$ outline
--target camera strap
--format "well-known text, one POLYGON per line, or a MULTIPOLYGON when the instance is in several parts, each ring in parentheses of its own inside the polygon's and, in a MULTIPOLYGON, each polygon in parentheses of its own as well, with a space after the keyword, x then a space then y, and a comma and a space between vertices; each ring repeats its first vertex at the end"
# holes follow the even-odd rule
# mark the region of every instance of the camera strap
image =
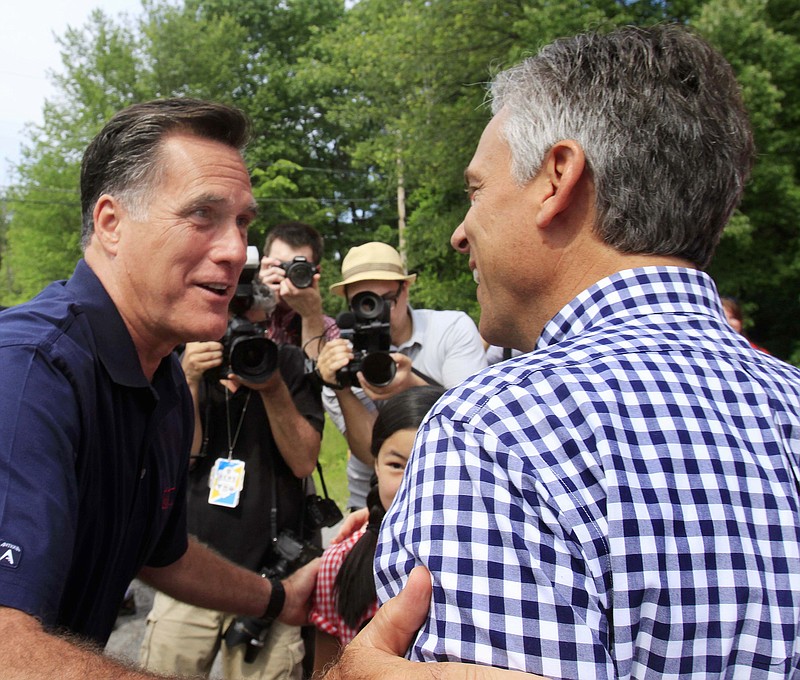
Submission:
POLYGON ((244 404, 235 433, 231 439, 231 430, 230 407, 229 403, 230 399, 230 390, 226 386, 225 388, 226 425, 227 429, 228 455, 228 460, 232 460, 233 452, 241 430, 250 399, 252 395, 252 391, 248 390, 244 404))
POLYGON ((444 389, 444 386, 439 383, 420 371, 416 369, 412 365, 411 372, 421 378, 430 385, 439 388, 444 389))
POLYGON ((325 499, 329 499, 329 497, 324 479, 321 463, 317 462, 316 468, 319 475, 325 499))

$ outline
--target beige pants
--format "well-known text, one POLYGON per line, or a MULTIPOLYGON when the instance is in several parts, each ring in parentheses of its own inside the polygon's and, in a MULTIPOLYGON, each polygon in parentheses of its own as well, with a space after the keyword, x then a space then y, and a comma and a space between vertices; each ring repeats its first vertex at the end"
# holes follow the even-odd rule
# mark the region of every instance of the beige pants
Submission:
POLYGON ((276 621, 272 624, 264 646, 251 664, 244 661, 245 644, 230 647, 222 641, 222 636, 234 617, 227 614, 182 603, 160 592, 156 592, 153 607, 148 616, 139 661, 148 670, 161 673, 208 677, 218 650, 222 655, 222 666, 225 680, 301 680, 304 649, 299 627, 287 626, 276 621))

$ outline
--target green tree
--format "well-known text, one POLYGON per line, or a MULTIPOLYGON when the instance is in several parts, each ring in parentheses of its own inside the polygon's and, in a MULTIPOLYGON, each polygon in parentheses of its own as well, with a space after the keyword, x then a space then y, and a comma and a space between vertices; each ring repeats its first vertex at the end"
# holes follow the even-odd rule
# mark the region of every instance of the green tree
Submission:
POLYGON ((12 213, 8 234, 8 249, 2 263, 6 285, 1 296, 5 303, 15 303, 30 297, 49 281, 69 276, 80 254, 79 163, 84 148, 106 120, 118 110, 134 102, 157 97, 186 95, 226 100, 227 87, 246 59, 244 54, 229 46, 240 44, 242 31, 232 19, 201 25, 178 8, 165 3, 147 3, 147 13, 137 22, 125 16, 115 20, 96 9, 83 29, 70 28, 60 40, 64 72, 54 77, 58 96, 45 104, 43 125, 30 128, 30 141, 23 150, 23 159, 18 169, 20 180, 9 194, 12 213))
POLYGON ((800 364, 800 231, 797 227, 797 217, 800 213, 800 165, 798 160, 800 149, 800 48, 797 25, 787 21, 786 4, 754 0, 711 0, 703 6, 696 27, 722 50, 736 71, 753 124, 758 157, 739 212, 727 228, 710 269, 722 293, 739 297, 752 320, 749 330, 758 342, 780 356, 800 364), (780 29, 791 26, 792 34, 780 29))

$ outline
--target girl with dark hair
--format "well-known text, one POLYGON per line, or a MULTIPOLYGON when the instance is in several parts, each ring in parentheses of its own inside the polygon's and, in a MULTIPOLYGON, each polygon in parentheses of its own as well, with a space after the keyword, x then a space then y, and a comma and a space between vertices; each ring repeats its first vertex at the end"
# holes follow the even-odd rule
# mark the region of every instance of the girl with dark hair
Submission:
POLYGON ((439 387, 424 386, 411 388, 385 401, 379 412, 373 428, 371 450, 375 460, 375 474, 377 479, 368 496, 369 518, 362 528, 340 543, 330 546, 323 555, 310 619, 317 627, 315 671, 320 671, 337 658, 341 648, 349 642, 372 617, 378 609, 375 589, 373 563, 380 524, 400 485, 419 424, 443 392, 439 387))

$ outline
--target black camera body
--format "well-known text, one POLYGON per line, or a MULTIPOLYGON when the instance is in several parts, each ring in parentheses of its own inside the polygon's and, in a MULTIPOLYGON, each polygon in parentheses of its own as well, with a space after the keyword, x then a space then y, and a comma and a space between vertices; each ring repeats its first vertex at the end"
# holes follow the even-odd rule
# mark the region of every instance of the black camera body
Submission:
MULTIPOLYGON (((275 578, 282 580, 323 553, 321 548, 307 541, 302 540, 290 530, 283 530, 278 536, 274 544, 272 558, 267 566, 263 567, 260 572, 262 576, 269 579, 275 578)), ((245 662, 252 663, 263 646, 272 621, 255 617, 236 617, 224 634, 224 641, 229 647, 241 644, 247 644, 244 656, 245 662)))
POLYGON ((224 373, 223 377, 229 373, 233 373, 248 381, 255 383, 264 382, 274 371, 278 364, 278 348, 276 344, 265 336, 264 329, 241 316, 234 316, 229 322, 225 334, 221 340, 223 348, 223 361, 220 367, 224 373))
POLYGON ((380 296, 370 291, 364 291, 351 298, 350 311, 339 314, 336 321, 342 338, 350 340, 353 346, 354 356, 348 365, 338 370, 336 374, 337 381, 341 386, 358 385, 357 373, 361 371, 365 379, 372 385, 379 387, 386 386, 393 380, 396 370, 396 366, 389 353, 391 345, 390 322, 391 305, 380 296))
POLYGON ((342 513, 332 498, 323 498, 316 494, 314 495, 307 495, 305 503, 305 519, 309 529, 312 531, 316 531, 324 527, 332 527, 344 518, 342 513))
POLYGON ((284 269, 286 273, 286 277, 291 281, 294 286, 301 289, 310 287, 313 282, 313 276, 319 272, 319 266, 315 265, 308 261, 306 257, 302 256, 295 256, 291 261, 281 262, 280 267, 284 269))
POLYGON ((317 557, 321 556, 323 551, 320 547, 300 538, 297 534, 289 530, 282 530, 273 544, 272 556, 267 565, 262 568, 261 573, 265 578, 285 579, 297 570, 317 557))
POLYGON ((224 336, 220 340, 223 347, 223 360, 221 365, 206 372, 209 377, 218 380, 226 377, 229 373, 233 373, 253 383, 260 383, 267 379, 276 369, 278 361, 278 349, 274 342, 265 337, 263 329, 246 318, 245 314, 255 305, 260 305, 262 309, 267 308, 274 301, 264 298, 272 293, 270 289, 257 281, 259 265, 258 251, 255 246, 248 246, 246 263, 239 278, 234 295, 229 305, 229 310, 233 315, 229 322, 224 336))

